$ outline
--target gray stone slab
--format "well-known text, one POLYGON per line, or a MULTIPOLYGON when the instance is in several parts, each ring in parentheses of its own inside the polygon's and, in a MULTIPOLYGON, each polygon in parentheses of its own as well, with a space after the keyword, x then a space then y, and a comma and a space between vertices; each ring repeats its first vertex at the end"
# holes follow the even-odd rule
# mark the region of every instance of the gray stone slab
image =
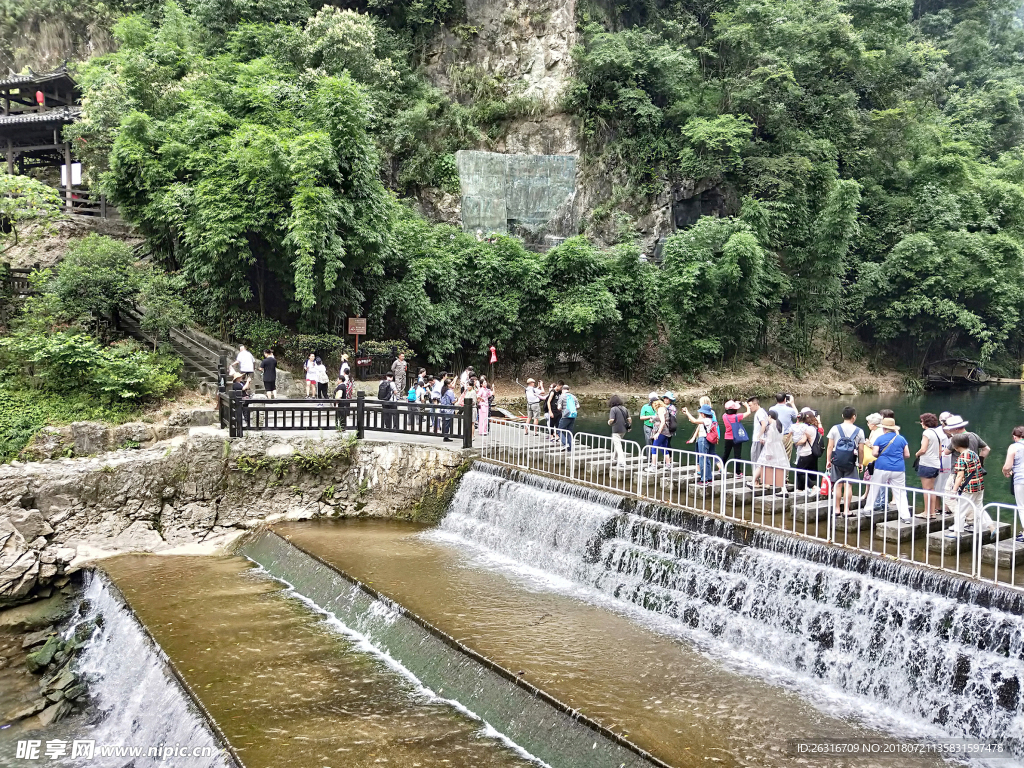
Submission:
MULTIPOLYGON (((927 547, 929 551, 946 554, 953 554, 970 550, 973 542, 973 532, 965 532, 957 538, 946 536, 946 531, 942 530, 927 535, 927 547)), ((1007 538, 1010 532, 1010 524, 1000 522, 991 530, 982 533, 981 540, 983 545, 993 543, 998 536, 1001 541, 1007 538)))
POLYGON ((981 551, 982 562, 995 564, 1000 568, 1007 568, 1024 563, 1024 542, 1019 542, 1014 539, 1009 539, 982 546, 981 551))
POLYGON ((836 519, 836 531, 854 532, 882 524, 885 521, 890 520, 899 514, 893 509, 882 510, 867 512, 866 510, 850 516, 838 515, 836 519))
POLYGON ((892 542, 919 541, 929 534, 943 529, 952 524, 953 518, 949 515, 930 520, 922 517, 915 516, 910 523, 900 522, 898 519, 880 523, 876 526, 877 533, 886 541, 892 542))

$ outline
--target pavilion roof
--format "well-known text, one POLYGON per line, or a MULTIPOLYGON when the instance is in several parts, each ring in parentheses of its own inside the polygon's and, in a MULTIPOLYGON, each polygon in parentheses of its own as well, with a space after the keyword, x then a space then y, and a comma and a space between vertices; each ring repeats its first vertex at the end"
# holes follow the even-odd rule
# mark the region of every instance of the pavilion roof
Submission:
POLYGON ((17 74, 11 73, 6 77, 0 79, 0 90, 5 90, 27 86, 35 86, 52 83, 62 80, 67 80, 66 85, 70 88, 74 88, 74 81, 65 65, 46 73, 37 73, 29 68, 27 74, 17 74))

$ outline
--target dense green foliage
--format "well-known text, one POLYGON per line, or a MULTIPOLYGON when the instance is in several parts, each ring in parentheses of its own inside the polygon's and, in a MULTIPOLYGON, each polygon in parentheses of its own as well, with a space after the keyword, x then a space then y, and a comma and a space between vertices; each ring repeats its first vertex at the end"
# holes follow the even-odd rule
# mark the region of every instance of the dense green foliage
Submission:
POLYGON ((97 402, 90 394, 58 392, 26 388, 16 381, 0 385, 0 462, 15 458, 41 427, 49 425, 60 425, 82 420, 100 420, 111 423, 122 423, 138 416, 138 408, 122 405, 110 407, 97 402))
POLYGON ((17 245, 23 244, 27 238, 23 231, 27 225, 32 225, 34 234, 39 235, 45 232, 48 225, 53 223, 61 211, 61 201, 57 190, 30 177, 7 174, 6 169, 0 172, 0 244, 0 255, 17 245))
POLYGON ((583 229, 618 244, 603 248, 575 237, 546 254, 531 253, 512 237, 482 243, 450 227, 428 224, 396 198, 432 188, 458 191, 453 152, 501 135, 503 122, 537 108, 501 89, 493 76, 469 66, 449 69, 451 95, 439 93, 416 68, 420 47, 441 24, 467 37, 463 7, 457 0, 371 1, 358 12, 301 0, 182 0, 180 4, 140 3, 114 27, 119 51, 92 59, 81 71, 87 118, 71 130, 108 195, 143 232, 173 277, 147 299, 180 320, 189 308, 173 303, 183 279, 199 317, 259 347, 309 333, 326 345, 346 315, 366 314, 372 336, 406 339, 435 365, 481 355, 494 343, 505 360, 582 355, 629 375, 637 368, 686 371, 767 351, 799 366, 846 353, 851 335, 909 366, 958 352, 994 361, 1020 358, 1024 344, 1018 321, 1024 312, 1024 33, 1018 8, 1008 0, 673 0, 577 5, 580 38, 565 107, 576 117, 584 143, 583 167, 598 199, 583 229), (670 189, 714 192, 716 211, 663 241, 660 268, 643 261, 629 231, 670 189))
POLYGON ((1024 335, 1016 330, 1024 302, 1024 181, 1020 143, 1024 135, 1024 40, 1019 5, 1005 0, 821 0, 713 1, 709 2, 623 3, 610 14, 594 3, 582 9, 583 43, 574 51, 577 75, 567 103, 580 116, 591 156, 626 171, 632 198, 690 179, 723 192, 735 216, 740 199, 754 238, 745 243, 748 266, 730 276, 724 238, 732 225, 698 225, 682 262, 693 266, 680 272, 678 247, 666 250, 671 295, 686 301, 691 316, 722 318, 720 333, 693 330, 683 314, 669 321, 677 363, 693 365, 748 344, 758 335, 745 316, 753 311, 773 325, 778 339, 798 356, 849 323, 866 339, 915 363, 960 349, 987 359, 998 354, 1020 355, 1024 335), (717 266, 701 260, 700 250, 711 241, 719 251, 717 266), (686 283, 700 271, 713 297, 686 283), (758 283, 743 298, 729 292, 752 280, 758 283), (731 295, 727 317, 715 303, 731 295))
MULTIPOLYGON (((0 369, 15 388, 42 391, 73 398, 87 397, 99 407, 132 407, 162 398, 180 384, 181 360, 144 350, 133 340, 118 340, 111 343, 102 337, 104 325, 98 321, 159 292, 171 293, 167 284, 174 284, 178 277, 137 263, 129 246, 107 237, 92 234, 72 244, 54 276, 51 270, 36 271, 31 279, 37 294, 23 300, 11 322, 8 334, 0 338, 0 369)), ((155 325, 165 327, 189 319, 154 301, 147 319, 155 325)), ((164 304, 182 303, 180 283, 164 304)))

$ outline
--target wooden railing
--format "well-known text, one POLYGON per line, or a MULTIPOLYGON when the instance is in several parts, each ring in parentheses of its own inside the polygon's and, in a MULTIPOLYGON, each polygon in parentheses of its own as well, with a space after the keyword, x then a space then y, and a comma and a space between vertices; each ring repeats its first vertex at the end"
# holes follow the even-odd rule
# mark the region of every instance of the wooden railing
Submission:
POLYGON ((355 399, 339 400, 316 400, 252 399, 239 396, 233 392, 223 392, 220 396, 220 421, 231 437, 243 437, 246 431, 353 430, 358 439, 364 439, 366 431, 445 438, 450 441, 460 441, 465 448, 472 448, 473 430, 472 406, 409 403, 404 401, 383 401, 367 398, 360 392, 355 399))
POLYGON ((104 195, 85 188, 72 187, 70 207, 67 203, 67 188, 62 186, 58 188, 62 199, 65 203, 65 212, 79 215, 92 216, 106 219, 111 214, 115 213, 116 209, 108 205, 104 195))

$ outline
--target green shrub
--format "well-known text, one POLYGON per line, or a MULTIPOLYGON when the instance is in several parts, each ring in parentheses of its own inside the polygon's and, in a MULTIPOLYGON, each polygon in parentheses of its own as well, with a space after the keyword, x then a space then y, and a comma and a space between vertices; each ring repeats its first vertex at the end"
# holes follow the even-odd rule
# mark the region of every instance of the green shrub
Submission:
POLYGON ((163 397, 180 383, 181 360, 142 350, 137 342, 127 340, 106 347, 89 335, 75 330, 57 331, 48 333, 20 330, 0 340, 0 359, 24 387, 94 397, 105 405, 134 404, 163 397))
POLYGON ((63 393, 29 389, 8 384, 0 386, 0 461, 8 461, 16 457, 38 430, 47 425, 59 425, 82 420, 94 420, 115 423, 123 423, 137 417, 139 412, 136 406, 127 404, 112 406, 103 405, 90 396, 79 393, 70 395, 63 393))
POLYGON ((290 332, 286 326, 279 321, 266 317, 262 317, 254 312, 243 312, 238 314, 230 321, 229 330, 232 338, 244 344, 256 355, 266 349, 271 349, 277 354, 283 354, 285 350, 285 343, 290 332))
POLYGON ((407 359, 415 357, 416 353, 409 344, 409 343, 403 340, 386 340, 382 341, 364 340, 360 340, 360 354, 373 355, 391 355, 393 350, 397 353, 404 353, 407 359))
POLYGON ((310 353, 314 353, 332 364, 340 361, 341 355, 346 353, 351 354, 352 348, 344 338, 333 334, 291 334, 282 340, 282 350, 286 359, 299 365, 310 353))

